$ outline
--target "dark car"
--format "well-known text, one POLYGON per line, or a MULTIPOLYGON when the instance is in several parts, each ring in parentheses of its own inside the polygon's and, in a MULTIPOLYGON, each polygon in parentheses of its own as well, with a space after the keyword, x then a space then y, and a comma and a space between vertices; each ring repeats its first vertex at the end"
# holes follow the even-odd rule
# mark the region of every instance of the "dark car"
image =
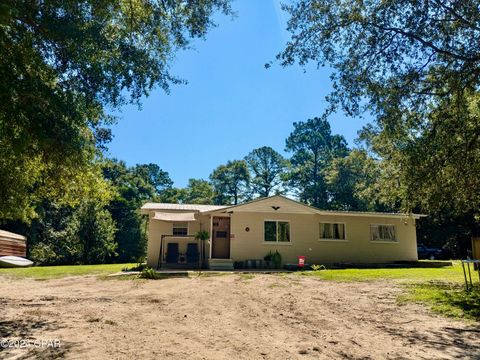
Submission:
POLYGON ((417 245, 417 250, 419 259, 428 259, 433 260, 443 258, 443 250, 439 248, 432 247, 428 247, 422 244, 417 245))

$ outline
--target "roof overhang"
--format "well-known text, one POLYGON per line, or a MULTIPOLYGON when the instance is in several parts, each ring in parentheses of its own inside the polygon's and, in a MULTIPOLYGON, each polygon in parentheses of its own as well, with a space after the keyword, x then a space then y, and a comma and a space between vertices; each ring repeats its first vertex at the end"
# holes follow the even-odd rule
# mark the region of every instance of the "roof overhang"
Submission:
POLYGON ((341 216, 364 217, 387 218, 411 218, 418 219, 427 216, 422 214, 406 213, 387 213, 375 212, 345 211, 322 210, 280 195, 276 195, 268 198, 261 198, 242 204, 230 206, 222 209, 203 212, 203 214, 217 215, 222 214, 228 214, 246 212, 284 213, 297 214, 316 214, 322 216, 341 216))
POLYGON ((320 210, 317 214, 324 216, 346 216, 365 217, 388 218, 410 218, 419 219, 428 215, 409 213, 390 213, 372 212, 350 211, 330 211, 320 210))
POLYGON ((155 212, 155 213, 152 219, 157 220, 165 221, 180 222, 187 222, 196 221, 194 212, 173 213, 161 212, 155 212))
POLYGON ((18 234, 3 230, 0 230, 0 236, 1 238, 5 238, 17 240, 21 240, 25 241, 26 239, 26 237, 22 235, 18 234))

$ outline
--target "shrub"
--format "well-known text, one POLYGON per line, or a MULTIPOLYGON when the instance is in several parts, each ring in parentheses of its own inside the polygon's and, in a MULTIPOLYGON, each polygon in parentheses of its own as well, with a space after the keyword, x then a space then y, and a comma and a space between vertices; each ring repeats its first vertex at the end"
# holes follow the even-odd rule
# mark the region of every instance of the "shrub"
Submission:
POLYGON ((210 236, 208 232, 209 231, 204 230, 200 230, 202 231, 198 231, 195 235, 195 238, 198 240, 204 241, 208 240, 210 236))
POLYGON ((139 276, 140 278, 149 279, 157 279, 159 278, 159 274, 153 269, 149 267, 145 267, 141 272, 139 276))
POLYGON ((35 244, 30 251, 30 257, 35 263, 45 265, 49 265, 54 264, 57 257, 57 255, 51 245, 40 242, 42 243, 35 244))
POLYGON ((271 260, 273 264, 274 268, 280 268, 281 266, 282 261, 282 257, 280 253, 276 250, 275 253, 272 253, 271 258, 271 260))
POLYGON ((126 272, 137 271, 143 271, 146 267, 146 265, 147 264, 138 262, 135 266, 131 267, 124 267, 123 266, 122 271, 126 272))
POLYGON ((273 255, 272 251, 268 251, 270 252, 268 254, 264 256, 264 261, 271 261, 272 259, 272 255, 273 255))

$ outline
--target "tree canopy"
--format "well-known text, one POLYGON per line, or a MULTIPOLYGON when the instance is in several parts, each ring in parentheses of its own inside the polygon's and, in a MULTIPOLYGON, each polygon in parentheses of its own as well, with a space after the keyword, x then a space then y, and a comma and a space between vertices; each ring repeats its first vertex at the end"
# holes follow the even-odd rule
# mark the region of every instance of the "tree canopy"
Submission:
POLYGON ((185 188, 170 188, 163 191, 158 198, 159 201, 169 203, 177 203, 200 204, 211 204, 215 202, 215 193, 212 185, 209 181, 202 179, 196 179, 190 178, 185 188))
POLYGON ((210 179, 215 192, 216 204, 233 204, 235 205, 249 198, 249 191, 250 174, 248 170, 246 162, 243 160, 235 160, 229 161, 225 165, 221 165, 214 170, 210 176, 210 179))
POLYGON ((262 197, 267 197, 271 195, 275 192, 277 193, 282 191, 281 186, 285 179, 284 178, 287 162, 285 158, 271 147, 263 146, 263 147, 252 150, 245 158, 246 163, 252 177, 250 186, 251 184, 252 191, 262 197))
POLYGON ((334 2, 326 0, 300 0, 283 7, 291 16, 287 26, 292 36, 285 49, 278 57, 284 66, 297 62, 302 66, 312 61, 321 66, 328 65, 335 70, 332 76, 334 90, 329 99, 334 108, 339 105, 349 114, 357 114, 366 109, 381 115, 387 115, 388 109, 407 108, 416 112, 427 111, 430 104, 437 97, 447 96, 461 90, 477 88, 480 80, 480 73, 476 70, 480 61, 480 45, 477 40, 480 35, 480 4, 476 1, 463 1, 455 0, 443 1, 435 0, 409 1, 405 0, 369 1, 338 0, 334 2))
POLYGON ((305 202, 317 207, 324 208, 328 208, 329 196, 325 178, 325 169, 335 158, 346 156, 348 152, 346 141, 341 135, 332 135, 330 125, 326 119, 318 118, 314 118, 303 122, 297 122, 293 123, 294 129, 286 140, 286 150, 293 153, 290 161, 292 165, 292 170, 289 176, 290 186, 296 190, 300 199, 305 202))
POLYGON ((182 82, 169 72, 169 64, 177 50, 187 48, 191 38, 202 38, 213 25, 212 16, 216 11, 231 14, 228 0, 207 0, 199 2, 165 1, 138 0, 100 1, 47 0, 38 2, 12 1, 3 2, 0 9, 0 125, 0 217, 28 219, 35 215, 35 206, 46 191, 51 196, 68 200, 75 197, 65 183, 82 185, 85 181, 82 174, 88 171, 95 154, 96 147, 109 138, 111 134, 103 127, 113 122, 106 109, 116 108, 128 102, 139 103, 142 96, 147 95, 155 85, 167 91, 170 85, 182 82), (24 211, 15 211, 15 204, 24 211), (55 194, 53 189, 62 189, 55 194))
POLYGON ((477 91, 480 80, 480 46, 477 40, 480 36, 480 4, 476 1, 390 1, 373 2, 342 0, 333 2, 324 0, 300 0, 285 8, 291 16, 287 27, 293 36, 277 59, 284 65, 315 63, 333 68, 333 91, 327 98, 330 105, 327 114, 341 108, 349 115, 361 115, 365 110, 374 116, 376 123, 365 130, 363 136, 379 158, 385 160, 382 166, 383 188, 393 195, 392 203, 399 201, 403 209, 409 211, 419 205, 426 211, 437 211, 447 208, 459 213, 478 210, 480 188, 477 175, 480 169, 477 159, 480 148, 480 123, 477 118, 478 110, 477 91))
POLYGON ((145 254, 146 246, 145 225, 139 212, 140 207, 147 201, 151 201, 158 197, 162 196, 163 192, 168 191, 171 187, 173 183, 168 174, 156 164, 138 164, 132 167, 128 167, 125 162, 112 159, 105 159, 102 164, 103 173, 105 178, 116 190, 115 195, 106 206, 117 226, 117 231, 115 234, 115 242, 118 244, 117 253, 119 261, 138 261, 145 254))

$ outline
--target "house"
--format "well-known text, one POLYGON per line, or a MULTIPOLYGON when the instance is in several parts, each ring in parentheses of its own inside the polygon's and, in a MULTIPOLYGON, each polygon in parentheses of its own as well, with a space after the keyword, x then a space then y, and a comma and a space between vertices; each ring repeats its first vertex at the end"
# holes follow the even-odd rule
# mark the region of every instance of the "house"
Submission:
POLYGON ((0 256, 13 256, 26 257, 26 237, 21 235, 3 230, 0 230, 0 256))
POLYGON ((282 196, 277 195, 233 206, 150 203, 146 203, 141 209, 142 214, 149 216, 147 262, 148 266, 155 268, 165 267, 198 266, 202 251, 208 266, 213 269, 232 268, 235 262, 252 264, 256 260, 261 260, 270 252, 279 251, 283 264, 298 262, 297 256, 304 256, 309 264, 356 263, 378 263, 398 261, 417 261, 416 222, 420 215, 410 214, 321 210, 282 196), (195 234, 201 230, 207 231, 209 239, 205 241, 196 240, 195 234))

